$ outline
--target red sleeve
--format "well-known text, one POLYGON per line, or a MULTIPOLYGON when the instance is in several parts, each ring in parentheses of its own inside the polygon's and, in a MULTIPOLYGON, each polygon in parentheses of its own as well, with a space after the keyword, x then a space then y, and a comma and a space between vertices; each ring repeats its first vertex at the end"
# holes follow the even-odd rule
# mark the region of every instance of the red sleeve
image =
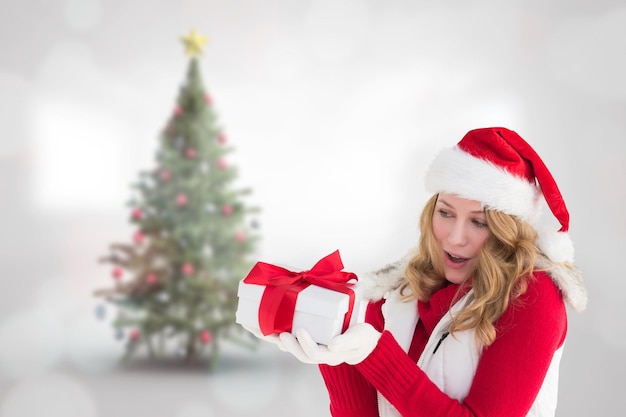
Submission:
MULTIPOLYGON (((319 365, 319 369, 329 393, 331 415, 335 417, 378 417, 377 392, 373 385, 352 365, 342 364, 338 366, 319 365)), ((365 321, 371 324, 379 331, 383 331, 384 323, 381 308, 384 301, 382 300, 378 302, 369 304, 365 316, 365 321)))
POLYGON ((483 352, 469 393, 462 403, 449 397, 441 391, 400 347, 390 333, 385 331, 373 353, 356 367, 364 377, 406 417, 448 416, 513 417, 526 415, 540 389, 554 353, 564 342, 567 326, 565 307, 558 289, 546 274, 538 273, 530 283, 527 292, 511 305, 496 324, 497 337, 493 344, 483 352))

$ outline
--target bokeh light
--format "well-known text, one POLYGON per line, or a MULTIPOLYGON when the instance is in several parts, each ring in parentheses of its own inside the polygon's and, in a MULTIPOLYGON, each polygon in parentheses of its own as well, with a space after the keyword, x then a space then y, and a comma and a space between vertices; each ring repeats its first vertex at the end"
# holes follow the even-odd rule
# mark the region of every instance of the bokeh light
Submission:
POLYGON ((553 28, 551 36, 545 47, 545 55, 548 66, 559 80, 591 95, 605 97, 622 101, 626 99, 626 83, 616 82, 626 71, 626 56, 623 52, 626 48, 626 34, 624 30, 626 26, 626 7, 621 7, 606 12, 599 16, 595 16, 572 18, 559 23, 553 28))
POLYGON ((63 9, 63 15, 68 25, 76 29, 85 30, 91 29, 95 27, 99 21, 102 10, 101 0, 66 0, 63 9))
POLYGON ((0 406, 0 416, 5 417, 39 417, 43 416, 66 417, 98 417, 97 405, 91 393, 78 379, 62 374, 48 374, 25 381, 16 385, 5 394, 4 400, 0 406))
POLYGON ((106 306, 104 311, 99 314, 94 301, 88 308, 84 308, 69 320, 67 327, 67 353, 72 364, 82 371, 93 373, 99 373, 111 370, 118 366, 123 353, 124 345, 115 338, 114 329, 111 322, 115 314, 115 308, 109 305, 106 306), (99 319, 98 314, 103 315, 99 319))
POLYGON ((64 326, 57 316, 51 315, 49 310, 41 309, 34 309, 16 312, 0 319, 0 368, 5 377, 19 379, 33 377, 51 370, 62 360, 64 349, 64 326))
MULTIPOLYGON (((240 357, 240 359, 208 381, 208 387, 215 400, 225 409, 234 414, 250 413, 267 408, 278 398, 288 377, 282 368, 276 365, 276 361, 266 361, 250 358, 240 357)), ((274 345, 262 347, 278 350, 274 345)))
POLYGON ((188 401, 181 405, 177 411, 174 417, 216 417, 217 415, 211 405, 204 401, 198 400, 193 401, 188 401))
POLYGON ((0 70, 0 89, 3 93, 0 96, 0 112, 3 116, 0 120, 0 131, 3 133, 0 136, 0 158, 4 157, 15 156, 18 152, 22 151, 30 145, 33 138, 31 130, 29 127, 30 121, 29 114, 32 104, 31 98, 32 92, 32 88, 27 78, 15 73, 0 70))
POLYGON ((306 46, 313 58, 335 64, 348 61, 358 52, 360 47, 366 47, 365 41, 370 30, 369 21, 369 8, 357 0, 349 0, 338 2, 331 0, 319 0, 312 3, 304 26, 304 39, 306 46))

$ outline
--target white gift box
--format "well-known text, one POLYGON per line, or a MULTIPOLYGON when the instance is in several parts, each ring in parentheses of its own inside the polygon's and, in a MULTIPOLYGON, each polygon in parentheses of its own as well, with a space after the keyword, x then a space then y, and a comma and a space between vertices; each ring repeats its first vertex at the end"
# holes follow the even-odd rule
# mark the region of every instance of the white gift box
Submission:
MULTIPOLYGON (((315 341, 320 344, 327 344, 334 337, 342 333, 343 322, 349 307, 349 295, 314 285, 310 285, 298 293, 292 324, 292 335, 299 327, 307 330, 315 341)), ((239 284, 238 293, 238 307, 236 313, 236 322, 250 328, 259 329, 259 308, 262 296, 266 287, 262 285, 244 283, 242 279, 239 284)), ((346 286, 354 291, 355 301, 350 322, 350 326, 364 320, 366 304, 362 299, 363 292, 361 283, 357 282, 346 286)))

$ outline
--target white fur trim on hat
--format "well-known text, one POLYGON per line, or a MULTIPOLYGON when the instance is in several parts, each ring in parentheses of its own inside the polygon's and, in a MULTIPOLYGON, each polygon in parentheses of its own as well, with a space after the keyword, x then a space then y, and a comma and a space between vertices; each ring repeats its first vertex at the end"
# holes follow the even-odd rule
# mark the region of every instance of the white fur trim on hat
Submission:
POLYGON ((538 187, 483 159, 477 158, 455 146, 441 151, 432 162, 425 176, 425 185, 427 190, 433 193, 444 192, 454 194, 464 198, 481 202, 483 206, 516 216, 532 224, 537 222, 540 211, 539 198, 541 194, 538 187))
POLYGON ((574 258, 574 247, 568 233, 545 229, 543 229, 538 232, 538 238, 536 244, 538 248, 542 250, 547 257, 554 262, 558 263, 563 262, 573 262, 574 258))

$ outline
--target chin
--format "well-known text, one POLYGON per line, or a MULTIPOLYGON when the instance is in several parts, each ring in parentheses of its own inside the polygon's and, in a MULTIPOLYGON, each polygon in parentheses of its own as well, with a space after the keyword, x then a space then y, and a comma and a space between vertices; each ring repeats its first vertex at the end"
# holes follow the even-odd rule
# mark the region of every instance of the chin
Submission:
POLYGON ((459 273, 459 271, 446 271, 445 276, 448 281, 454 284, 460 284, 464 282, 468 277, 468 275, 463 273, 459 273))

